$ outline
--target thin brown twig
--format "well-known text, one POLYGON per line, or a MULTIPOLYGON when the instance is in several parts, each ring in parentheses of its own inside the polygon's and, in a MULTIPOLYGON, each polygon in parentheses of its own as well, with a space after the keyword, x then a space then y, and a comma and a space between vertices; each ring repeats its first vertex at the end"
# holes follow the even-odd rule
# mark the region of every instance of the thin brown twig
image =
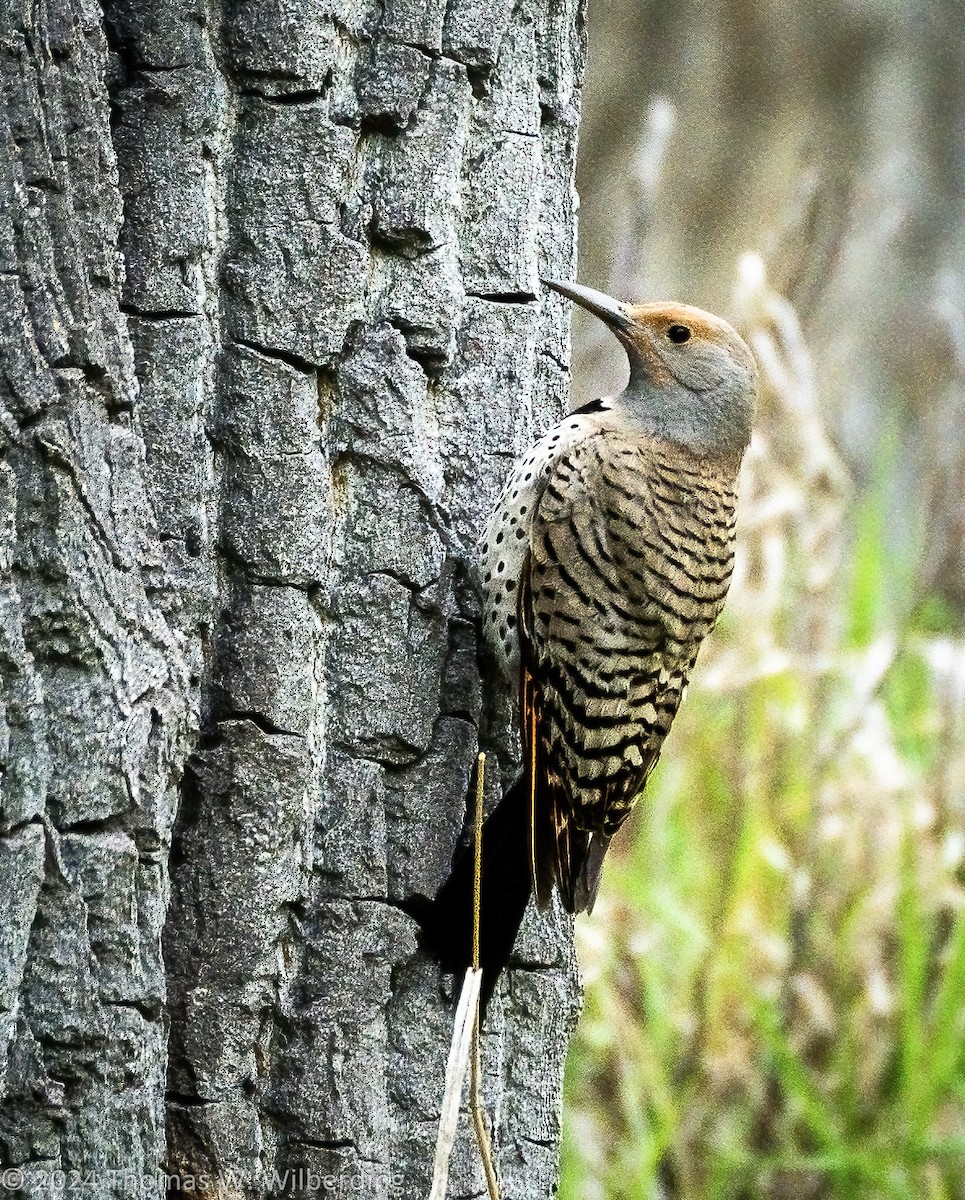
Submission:
MULTIPOLYGON (((490 1200, 500 1200, 500 1192, 492 1157, 492 1150, 481 1095, 481 1017, 479 1003, 477 996, 472 1039, 470 1105, 477 1142, 484 1169, 490 1200)), ((477 778, 474 841, 474 893, 473 916, 473 970, 479 970, 482 855, 482 837, 485 772, 485 752, 480 752, 477 761, 477 778)))

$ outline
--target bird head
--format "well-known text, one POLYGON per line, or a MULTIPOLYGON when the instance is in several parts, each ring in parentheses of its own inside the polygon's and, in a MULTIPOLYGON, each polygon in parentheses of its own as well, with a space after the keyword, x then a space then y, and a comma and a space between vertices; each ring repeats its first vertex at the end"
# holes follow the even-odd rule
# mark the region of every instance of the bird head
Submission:
POLYGON ((625 304, 591 288, 545 278, 542 283, 596 315, 614 332, 629 356, 630 381, 618 400, 626 419, 648 433, 657 434, 701 454, 739 457, 749 443, 757 395, 757 367, 750 349, 733 328, 719 317, 692 306, 669 302, 625 304))

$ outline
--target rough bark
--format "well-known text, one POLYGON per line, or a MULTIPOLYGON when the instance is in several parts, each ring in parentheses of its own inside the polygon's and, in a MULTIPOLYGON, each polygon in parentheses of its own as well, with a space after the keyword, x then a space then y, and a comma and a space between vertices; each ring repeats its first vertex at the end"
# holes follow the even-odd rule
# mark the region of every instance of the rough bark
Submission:
MULTIPOLYGON (((26 1169, 23 1196, 59 1195, 42 1171, 78 1173, 99 1197, 131 1195, 131 1178, 167 1172, 210 1196, 316 1195, 320 1193, 416 1196, 426 1191, 451 1013, 448 982, 419 950, 404 900, 439 884, 463 822, 466 788, 479 744, 494 751, 491 791, 513 767, 504 714, 480 678, 467 551, 514 455, 562 409, 566 391, 564 306, 537 300, 537 272, 570 273, 574 258, 572 179, 582 42, 581 1, 363 0, 320 6, 310 0, 106 0, 14 0, 3 19, 0 287, 2 439, 2 807, 0 811, 0 1162, 26 1169)), ((544 1197, 554 1190, 560 1081, 575 992, 568 923, 533 917, 491 1019, 486 1080, 507 1196, 544 1197)), ((481 1194, 484 1186, 467 1134, 453 1171, 451 1195, 481 1194)))

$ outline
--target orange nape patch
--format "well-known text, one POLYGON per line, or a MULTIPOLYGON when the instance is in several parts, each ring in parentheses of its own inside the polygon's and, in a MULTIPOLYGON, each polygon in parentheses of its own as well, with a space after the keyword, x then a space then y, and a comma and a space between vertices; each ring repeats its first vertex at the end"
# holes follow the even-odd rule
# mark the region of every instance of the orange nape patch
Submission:
POLYGON ((666 336, 668 329, 673 325, 683 325, 690 329, 692 338, 731 347, 738 336, 731 326, 720 318, 699 308, 681 303, 660 301, 627 306, 627 312, 635 323, 662 337, 666 336))
POLYGON ((621 338, 632 345, 642 361, 652 382, 659 386, 667 386, 671 381, 671 373, 658 347, 664 346, 668 352, 686 354, 688 349, 710 344, 728 351, 734 360, 744 363, 752 373, 756 370, 750 352, 733 327, 719 317, 691 305, 663 301, 624 306, 632 323, 620 332, 621 338), (668 337, 668 331, 675 325, 685 326, 691 334, 683 343, 674 344, 674 340, 668 337))

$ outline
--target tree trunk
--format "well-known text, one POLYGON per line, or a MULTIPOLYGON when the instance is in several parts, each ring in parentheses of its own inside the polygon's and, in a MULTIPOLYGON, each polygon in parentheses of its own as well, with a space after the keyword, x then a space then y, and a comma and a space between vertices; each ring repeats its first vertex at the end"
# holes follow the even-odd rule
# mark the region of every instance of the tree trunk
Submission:
MULTIPOLYGON (((53 1170, 99 1197, 127 1196, 145 1175, 144 1194, 418 1196, 427 1190, 452 1012, 449 982, 419 950, 405 898, 439 885, 461 827, 477 747, 493 750, 490 791, 513 770, 504 706, 480 681, 468 550, 514 456, 562 410, 567 387, 565 306, 536 300, 538 271, 573 272, 572 176, 583 43, 581 1, 309 0, 105 0, 12 0, 3 19, 2 332, 2 807, 0 811, 0 1162, 25 1172, 16 1196, 61 1196, 53 1170)), ((569 924, 558 915, 526 926, 519 962, 490 1011, 486 1083, 506 1195, 545 1198, 554 1188, 561 1069, 576 1002, 569 924)), ((453 1164, 452 1195, 482 1193, 482 1178, 468 1132, 453 1164)))

